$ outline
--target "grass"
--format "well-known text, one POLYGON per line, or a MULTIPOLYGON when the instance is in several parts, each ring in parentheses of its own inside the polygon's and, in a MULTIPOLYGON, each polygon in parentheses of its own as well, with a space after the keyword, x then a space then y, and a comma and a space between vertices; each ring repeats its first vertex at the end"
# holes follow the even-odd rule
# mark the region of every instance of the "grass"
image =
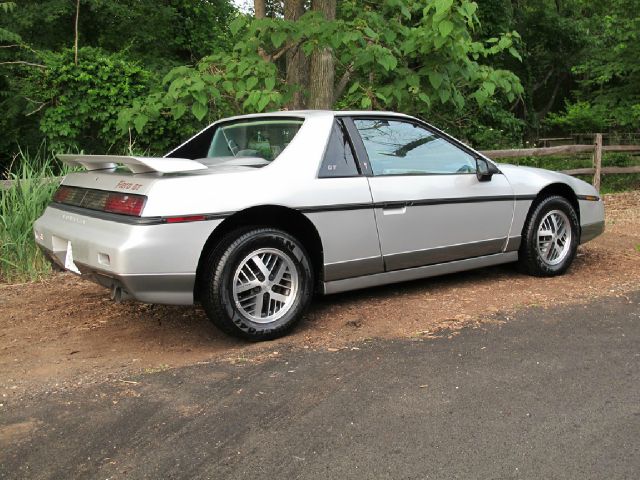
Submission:
POLYGON ((58 182, 47 180, 59 174, 61 168, 54 157, 41 148, 33 155, 22 151, 13 163, 5 177, 14 181, 10 189, 0 189, 0 282, 13 283, 35 280, 49 273, 50 267, 35 243, 32 229, 34 221, 41 215, 57 187, 58 182))

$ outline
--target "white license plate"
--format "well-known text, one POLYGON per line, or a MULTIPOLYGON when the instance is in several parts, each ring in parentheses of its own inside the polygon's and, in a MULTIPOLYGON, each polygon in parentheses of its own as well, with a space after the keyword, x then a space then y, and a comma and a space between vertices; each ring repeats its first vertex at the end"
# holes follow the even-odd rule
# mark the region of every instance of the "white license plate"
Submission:
POLYGON ((65 269, 66 269, 77 274, 81 274, 81 273, 75 264, 73 259, 73 255, 72 246, 70 241, 68 241, 67 246, 65 258, 65 269))

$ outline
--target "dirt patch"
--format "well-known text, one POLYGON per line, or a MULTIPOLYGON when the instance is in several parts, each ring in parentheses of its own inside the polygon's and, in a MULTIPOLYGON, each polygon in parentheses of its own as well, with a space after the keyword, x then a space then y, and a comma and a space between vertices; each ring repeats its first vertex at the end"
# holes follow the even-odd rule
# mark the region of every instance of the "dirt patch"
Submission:
POLYGON ((292 348, 327 349, 333 351, 367 339, 379 337, 421 337, 455 333, 458 328, 488 321, 506 321, 515 309, 530 306, 546 307, 602 296, 621 295, 640 286, 640 192, 606 195, 607 230, 604 235, 580 248, 575 262, 567 275, 549 279, 534 278, 517 273, 512 266, 490 268, 430 279, 336 295, 317 299, 299 328, 288 337, 267 343, 250 344, 227 337, 213 327, 200 308, 112 303, 106 290, 69 274, 56 274, 44 282, 22 285, 0 285, 0 402, 37 390, 54 392, 84 384, 111 380, 121 382, 133 373, 158 371, 177 366, 221 359, 236 363, 275 357, 292 348))
POLYGON ((13 423, 5 426, 0 426, 0 448, 4 449, 16 444, 27 439, 42 425, 41 421, 34 419, 29 419, 29 420, 17 423, 13 423))

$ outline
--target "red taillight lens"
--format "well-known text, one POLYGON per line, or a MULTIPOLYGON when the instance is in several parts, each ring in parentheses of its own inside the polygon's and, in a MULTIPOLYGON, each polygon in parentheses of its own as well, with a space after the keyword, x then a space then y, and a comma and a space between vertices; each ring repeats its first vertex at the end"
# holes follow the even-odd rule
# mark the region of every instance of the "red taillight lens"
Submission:
POLYGON ((141 216, 142 211, 147 197, 143 195, 129 194, 70 186, 60 186, 54 195, 53 200, 54 202, 81 208, 91 210, 101 211, 132 216, 141 216))
POLYGON ((103 211, 133 216, 141 216, 142 211, 145 203, 146 198, 145 196, 137 195, 114 193, 109 193, 106 199, 103 211))
POLYGON ((71 191, 70 187, 60 186, 55 193, 53 199, 53 201, 60 203, 65 203, 71 192, 71 191))

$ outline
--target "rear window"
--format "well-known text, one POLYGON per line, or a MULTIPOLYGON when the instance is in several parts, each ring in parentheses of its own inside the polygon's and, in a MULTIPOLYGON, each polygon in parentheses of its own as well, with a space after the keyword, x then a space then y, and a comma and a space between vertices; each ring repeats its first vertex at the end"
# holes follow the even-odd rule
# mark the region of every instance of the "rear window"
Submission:
POLYGON ((224 123, 207 128, 188 142, 167 155, 168 157, 197 159, 203 163, 210 165, 225 163, 241 164, 246 163, 252 166, 260 166, 276 159, 295 137, 303 123, 303 119, 281 118, 259 118, 255 119, 244 119, 224 123))
POLYGON ((223 124, 216 129, 207 153, 207 157, 223 157, 227 156, 240 157, 256 157, 271 161, 279 155, 295 136, 302 125, 302 121, 282 120, 265 120, 263 121, 247 121, 240 123, 223 124))

